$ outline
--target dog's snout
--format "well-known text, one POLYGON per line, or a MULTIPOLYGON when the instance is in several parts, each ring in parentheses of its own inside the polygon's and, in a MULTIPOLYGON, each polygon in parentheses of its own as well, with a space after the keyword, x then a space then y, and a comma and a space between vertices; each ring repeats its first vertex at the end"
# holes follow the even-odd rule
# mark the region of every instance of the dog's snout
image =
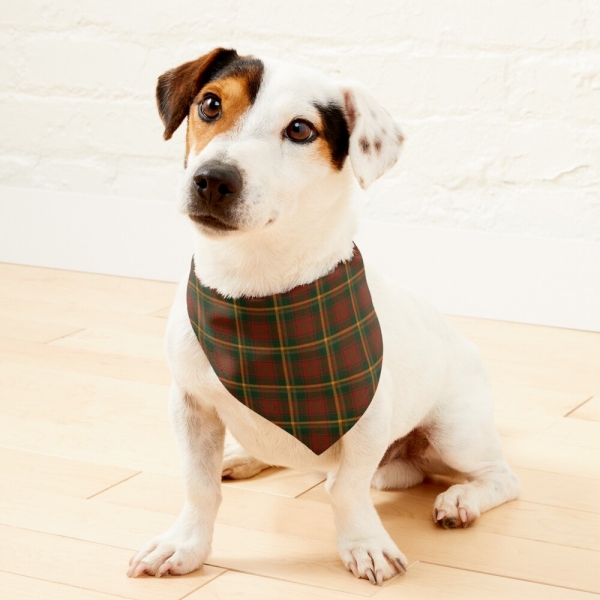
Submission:
POLYGON ((209 205, 216 205, 225 200, 232 201, 236 199, 241 191, 242 187, 242 177, 238 168, 233 165, 223 163, 216 161, 209 161, 200 167, 195 173, 193 179, 193 183, 198 196, 209 205))

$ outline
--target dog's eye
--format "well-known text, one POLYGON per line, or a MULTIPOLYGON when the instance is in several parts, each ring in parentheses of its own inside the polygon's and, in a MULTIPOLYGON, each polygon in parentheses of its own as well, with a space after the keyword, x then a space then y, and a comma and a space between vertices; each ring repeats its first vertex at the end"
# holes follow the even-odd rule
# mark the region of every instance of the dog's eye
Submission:
POLYGON ((307 142, 312 140, 315 136, 315 130, 310 122, 300 119, 294 119, 287 127, 284 133, 287 138, 295 142, 307 142))
POLYGON ((222 112, 222 107, 220 98, 213 94, 208 94, 202 101, 199 106, 199 116, 206 121, 214 121, 220 117, 222 112))

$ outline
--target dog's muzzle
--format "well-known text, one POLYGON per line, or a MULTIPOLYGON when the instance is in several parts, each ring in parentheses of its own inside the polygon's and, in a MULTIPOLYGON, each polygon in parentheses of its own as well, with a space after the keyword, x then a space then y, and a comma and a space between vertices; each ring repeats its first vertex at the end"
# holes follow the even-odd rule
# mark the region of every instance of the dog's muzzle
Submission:
POLYGON ((243 185, 242 176, 238 168, 233 165, 215 161, 209 161, 198 168, 193 177, 191 195, 192 201, 190 207, 189 216, 196 222, 214 229, 229 230, 237 229, 232 223, 233 208, 240 196, 243 185))

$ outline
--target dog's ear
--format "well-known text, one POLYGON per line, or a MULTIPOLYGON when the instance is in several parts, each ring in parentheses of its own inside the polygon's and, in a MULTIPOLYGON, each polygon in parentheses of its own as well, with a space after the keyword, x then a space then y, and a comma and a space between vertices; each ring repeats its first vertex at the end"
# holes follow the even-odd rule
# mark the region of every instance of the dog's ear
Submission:
POLYGON ((156 97, 159 114, 165 126, 164 139, 169 140, 187 115, 191 104, 198 92, 213 74, 238 58, 237 51, 230 49, 218 48, 207 54, 168 71, 159 77, 156 90, 156 97))
POLYGON ((374 181, 394 165, 397 161, 404 138, 398 126, 387 111, 359 84, 353 83, 342 86, 343 92, 346 117, 350 134, 349 149, 349 155, 354 173, 362 188, 366 189, 374 181))

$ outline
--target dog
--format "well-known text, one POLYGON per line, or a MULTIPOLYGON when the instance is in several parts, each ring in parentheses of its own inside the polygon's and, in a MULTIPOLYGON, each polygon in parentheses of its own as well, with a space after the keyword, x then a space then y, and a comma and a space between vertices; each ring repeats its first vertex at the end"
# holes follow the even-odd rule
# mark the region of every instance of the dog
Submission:
MULTIPOLYGON (((456 333, 434 309, 391 284, 374 269, 368 268, 368 285, 385 348, 377 383, 360 417, 329 446, 316 452, 295 436, 250 408, 232 394, 214 365, 220 356, 210 357, 191 324, 189 309, 190 277, 180 284, 168 322, 165 346, 173 379, 168 409, 182 459, 186 501, 172 528, 147 543, 131 560, 128 576, 184 574, 201 567, 210 553, 214 523, 221 498, 221 477, 249 478, 269 466, 316 469, 327 473, 326 487, 332 503, 340 560, 356 576, 378 584, 407 570, 407 559, 384 529, 370 497, 370 486, 380 489, 400 489, 416 485, 429 473, 460 474, 463 483, 453 485, 434 500, 433 520, 443 528, 466 527, 487 510, 518 497, 520 484, 505 460, 500 438, 493 424, 493 402, 488 377, 477 347, 456 333), (238 442, 225 448, 226 426, 238 442)), ((357 223, 350 201, 353 176, 364 190, 396 163, 404 140, 397 123, 372 95, 357 83, 337 82, 313 70, 279 61, 238 55, 234 50, 220 48, 160 75, 157 87, 158 110, 165 127, 164 136, 168 140, 187 117, 185 167, 177 206, 192 224, 195 261, 191 275, 221 303, 282 296, 320 281, 351 262, 357 251, 353 244, 357 223)))

